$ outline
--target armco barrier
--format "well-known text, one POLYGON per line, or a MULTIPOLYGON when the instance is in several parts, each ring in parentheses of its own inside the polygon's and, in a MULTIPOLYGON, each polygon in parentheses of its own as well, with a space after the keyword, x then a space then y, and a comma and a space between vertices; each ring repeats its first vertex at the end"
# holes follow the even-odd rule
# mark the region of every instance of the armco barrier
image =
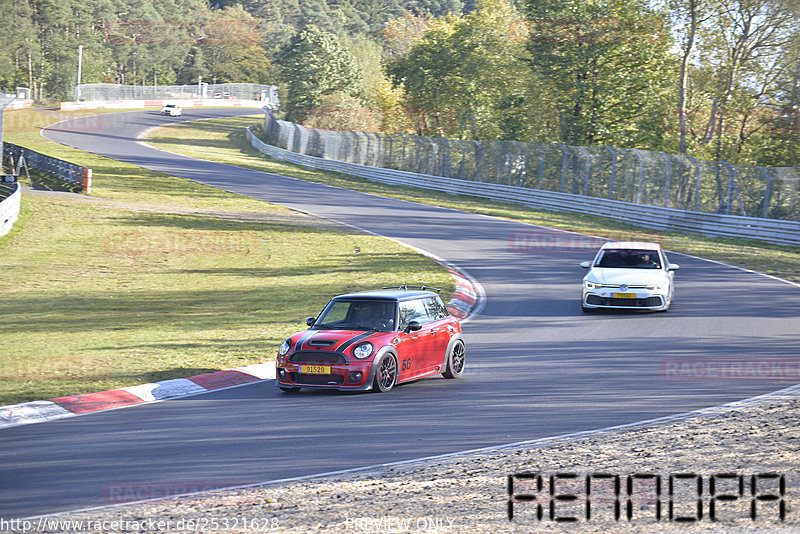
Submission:
POLYGON ((800 245, 800 222, 694 212, 636 204, 604 199, 497 184, 486 183, 386 169, 325 159, 296 153, 266 144, 253 134, 252 129, 248 127, 247 136, 252 146, 270 157, 309 167, 348 174, 388 184, 402 185, 451 193, 475 196, 505 202, 521 203, 532 207, 597 215, 632 223, 647 228, 670 231, 684 231, 707 235, 756 239, 783 245, 800 245))
POLYGON ((3 149, 3 161, 8 161, 10 157, 17 162, 22 155, 28 167, 53 177, 76 189, 82 190, 88 193, 91 182, 91 170, 73 163, 51 157, 17 145, 5 142, 3 149))
POLYGON ((0 185, 0 198, 5 197, 0 203, 0 236, 7 234, 11 229, 18 217, 21 205, 21 188, 19 183, 7 186, 5 185, 0 185))

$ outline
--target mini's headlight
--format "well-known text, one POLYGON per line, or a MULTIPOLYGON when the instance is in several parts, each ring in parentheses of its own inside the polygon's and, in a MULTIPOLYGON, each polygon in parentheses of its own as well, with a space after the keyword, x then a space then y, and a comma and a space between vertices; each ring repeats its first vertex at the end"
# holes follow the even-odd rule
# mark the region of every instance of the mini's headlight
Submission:
POLYGON ((282 344, 280 347, 279 351, 279 355, 283 356, 288 353, 291 347, 291 339, 287 338, 282 344))
POLYGON ((374 348, 372 344, 368 342, 359 345, 355 347, 353 351, 353 355, 358 359, 364 359, 370 356, 373 352, 374 348))

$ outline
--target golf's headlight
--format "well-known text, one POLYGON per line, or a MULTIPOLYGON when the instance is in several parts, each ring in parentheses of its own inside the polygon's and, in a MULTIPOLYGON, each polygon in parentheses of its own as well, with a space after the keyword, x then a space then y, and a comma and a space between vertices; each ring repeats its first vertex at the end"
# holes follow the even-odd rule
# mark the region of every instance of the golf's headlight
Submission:
POLYGON ((368 342, 359 345, 355 347, 353 351, 353 355, 358 359, 364 359, 370 356, 373 352, 374 348, 372 344, 368 342))
POLYGON ((602 287, 602 284, 597 283, 586 280, 584 282, 587 289, 596 289, 602 287))
POLYGON ((279 351, 279 355, 283 356, 287 354, 291 347, 291 339, 287 338, 282 344, 280 347, 279 351))
POLYGON ((651 284, 646 286, 646 289, 652 291, 657 290, 661 290, 662 288, 663 287, 659 284, 651 284))

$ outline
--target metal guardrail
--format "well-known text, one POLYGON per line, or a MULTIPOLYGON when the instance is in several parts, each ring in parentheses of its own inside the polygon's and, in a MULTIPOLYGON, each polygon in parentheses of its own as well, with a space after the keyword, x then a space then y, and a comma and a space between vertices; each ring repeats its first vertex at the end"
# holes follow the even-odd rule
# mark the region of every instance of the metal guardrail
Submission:
POLYGON ((12 185, 0 184, 0 198, 3 198, 0 202, 0 237, 8 233, 18 218, 21 205, 21 187, 18 182, 12 185))
POLYGON ((12 157, 14 162, 23 158, 27 166, 63 182, 73 188, 86 191, 91 182, 91 170, 76 164, 48 156, 14 144, 5 142, 3 149, 3 161, 7 161, 12 157))
POLYGON ((800 222, 697 212, 637 204, 614 200, 557 192, 539 190, 504 184, 487 183, 387 169, 321 158, 297 153, 264 143, 248 128, 247 137, 253 147, 270 157, 309 167, 348 174, 388 184, 401 185, 479 197, 505 202, 520 203, 531 207, 596 215, 633 223, 646 228, 671 231, 684 231, 707 235, 755 239, 783 245, 800 245, 800 222))

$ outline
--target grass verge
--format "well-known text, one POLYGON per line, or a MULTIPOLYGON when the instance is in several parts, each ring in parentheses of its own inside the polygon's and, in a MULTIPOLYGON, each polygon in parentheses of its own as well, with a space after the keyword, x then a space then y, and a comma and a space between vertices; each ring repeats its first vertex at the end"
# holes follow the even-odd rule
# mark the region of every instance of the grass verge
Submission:
POLYGON ((103 390, 262 362, 272 358, 284 337, 304 327, 304 318, 317 313, 333 294, 416 280, 446 288, 445 299, 453 291, 453 280, 442 266, 392 241, 362 234, 276 206, 55 144, 39 136, 38 128, 71 114, 38 110, 7 112, 6 140, 47 154, 94 168, 93 197, 61 191, 25 190, 20 220, 8 235, 0 238, 0 290, 2 294, 0 334, 7 349, 0 358, 0 405, 103 390))
POLYGON ((164 127, 151 133, 147 142, 160 148, 196 157, 372 193, 521 221, 533 224, 612 239, 623 240, 653 241, 661 243, 666 249, 722 262, 800 283, 800 247, 778 246, 752 240, 705 237, 693 234, 664 232, 637 227, 606 218, 572 213, 538 210, 510 203, 502 203, 478 198, 382 184, 347 175, 310 169, 271 159, 251 147, 246 138, 244 131, 247 126, 261 126, 264 117, 257 116, 209 120, 164 127))

